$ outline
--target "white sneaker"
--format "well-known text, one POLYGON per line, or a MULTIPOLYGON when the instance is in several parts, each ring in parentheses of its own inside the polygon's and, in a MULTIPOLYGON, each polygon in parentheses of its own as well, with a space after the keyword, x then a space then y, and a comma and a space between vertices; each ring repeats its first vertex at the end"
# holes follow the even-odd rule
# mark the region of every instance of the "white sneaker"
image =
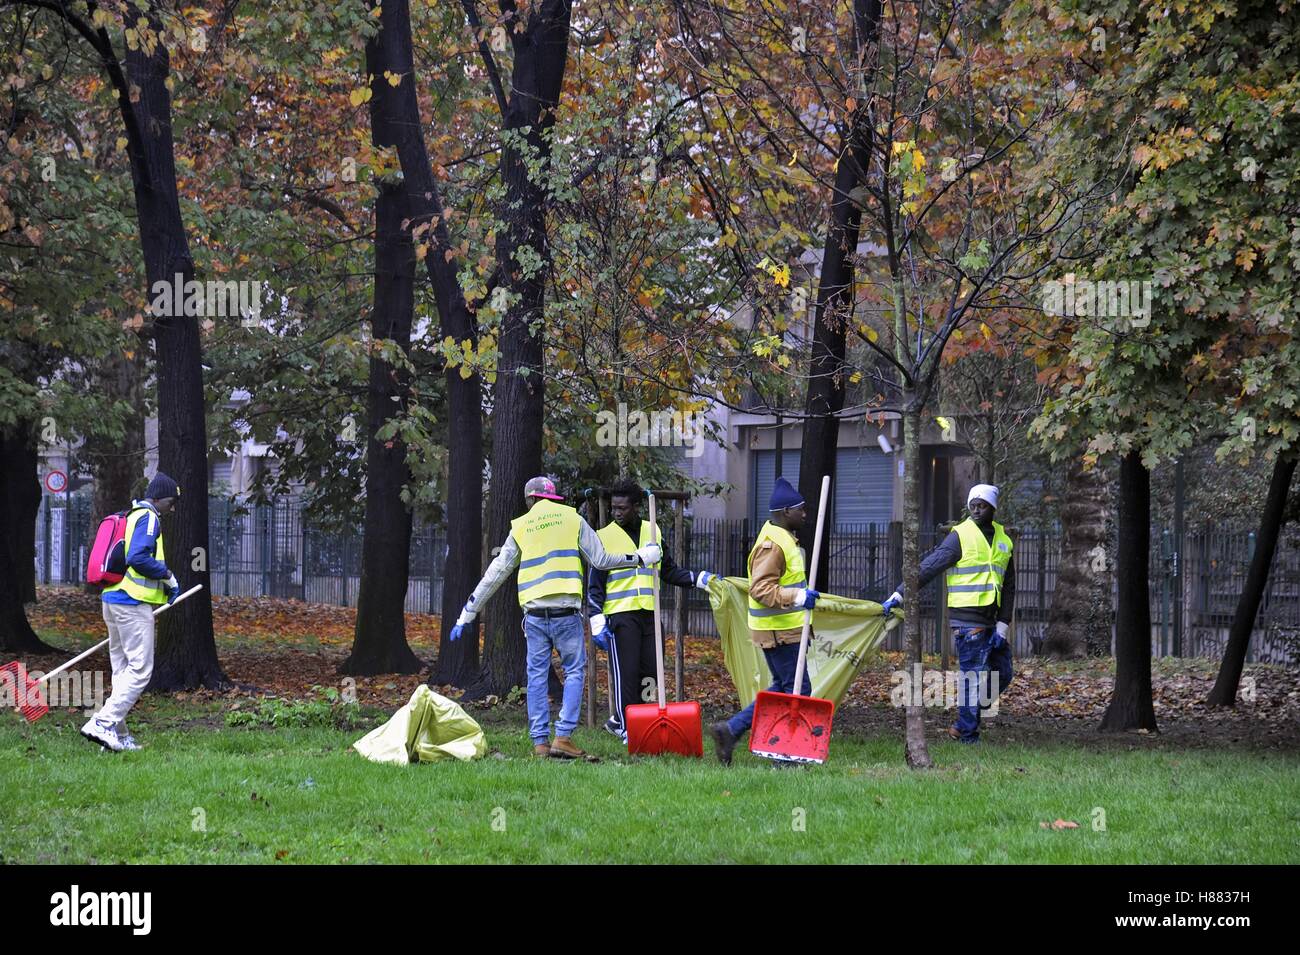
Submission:
POLYGON ((106 749, 115 752, 120 752, 126 748, 118 735, 114 726, 102 722, 93 717, 80 730, 81 734, 87 738, 97 743, 106 749))
POLYGON ((135 751, 143 749, 129 732, 124 735, 119 735, 119 739, 122 744, 123 749, 127 751, 135 751))

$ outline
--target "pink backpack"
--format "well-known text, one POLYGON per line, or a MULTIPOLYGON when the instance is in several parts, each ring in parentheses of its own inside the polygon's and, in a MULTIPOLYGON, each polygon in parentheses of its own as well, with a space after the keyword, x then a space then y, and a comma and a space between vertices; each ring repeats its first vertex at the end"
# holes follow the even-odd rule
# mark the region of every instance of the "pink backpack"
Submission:
POLYGON ((102 587, 114 586, 122 580, 127 568, 125 537, 130 509, 105 516, 99 524, 89 556, 86 571, 86 582, 91 585, 102 587))

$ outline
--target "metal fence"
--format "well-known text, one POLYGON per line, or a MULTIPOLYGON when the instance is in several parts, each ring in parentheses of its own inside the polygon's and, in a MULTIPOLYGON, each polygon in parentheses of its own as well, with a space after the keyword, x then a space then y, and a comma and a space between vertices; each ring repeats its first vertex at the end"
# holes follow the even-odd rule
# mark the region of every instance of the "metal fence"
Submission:
MULTIPOLYGON (((214 594, 268 596, 347 606, 355 605, 360 579, 361 528, 332 531, 313 525, 302 505, 292 499, 244 509, 223 498, 211 498, 208 565, 214 594)), ((1169 531, 1153 527, 1151 562, 1153 652, 1160 656, 1217 656, 1221 653, 1254 548, 1253 531, 1200 526, 1189 530, 1180 549, 1169 531), (1177 610, 1180 587, 1182 612, 1180 630, 1177 610)), ((902 527, 895 524, 842 525, 829 537, 829 592, 879 601, 901 581, 902 527)), ((1060 558, 1059 530, 1018 529, 1015 535, 1015 636, 1017 653, 1027 653, 1042 634, 1051 608, 1060 558)), ((37 526, 37 574, 42 583, 81 583, 93 531, 88 497, 45 497, 37 526)), ((1300 534, 1288 527, 1279 545, 1251 643, 1251 660, 1280 661, 1287 658, 1285 632, 1300 630, 1300 534)), ((748 554, 758 527, 748 520, 690 520, 684 524, 687 568, 745 577, 748 554)), ((410 580, 405 606, 409 612, 436 613, 440 610, 446 549, 444 533, 435 527, 417 525, 412 534, 410 580)), ((698 590, 669 587, 661 591, 668 621, 674 621, 678 600, 687 600, 689 633, 700 635, 716 634, 707 596, 698 590)), ((922 590, 923 631, 929 649, 940 650, 943 637, 938 585, 922 590)), ((923 554, 939 542, 941 531, 923 531, 919 540, 923 554)), ((675 530, 670 522, 665 528, 665 550, 675 554, 675 530)), ((898 649, 899 630, 894 631, 891 648, 898 649)))

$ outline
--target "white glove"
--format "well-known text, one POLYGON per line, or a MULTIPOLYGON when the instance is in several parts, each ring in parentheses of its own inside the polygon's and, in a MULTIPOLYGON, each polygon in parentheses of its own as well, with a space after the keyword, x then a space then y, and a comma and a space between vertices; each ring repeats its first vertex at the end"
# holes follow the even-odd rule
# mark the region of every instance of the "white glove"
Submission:
POLYGON ((1005 622, 996 622, 996 631, 999 636, 1005 639, 1009 633, 1009 624, 1005 622))
POLYGON ((168 578, 163 582, 165 589, 172 590, 179 590, 179 583, 174 574, 169 574, 168 578))
POLYGON ((662 560, 662 551, 660 545, 654 542, 650 542, 637 550, 636 555, 641 565, 647 567, 657 564, 662 560))
POLYGON ((603 633, 606 629, 606 619, 604 614, 595 614, 590 617, 590 629, 592 634, 603 633))
POLYGON ((704 590, 709 590, 709 583, 716 575, 707 571, 701 571, 696 575, 695 587, 704 590))

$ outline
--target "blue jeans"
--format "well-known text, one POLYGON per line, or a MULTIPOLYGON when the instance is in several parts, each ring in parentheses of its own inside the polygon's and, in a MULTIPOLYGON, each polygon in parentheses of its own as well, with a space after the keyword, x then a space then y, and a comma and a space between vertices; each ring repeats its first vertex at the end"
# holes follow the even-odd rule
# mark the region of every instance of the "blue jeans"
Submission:
MULTIPOLYGON (((799 651, 799 643, 779 645, 775 648, 763 650, 767 665, 773 676, 773 684, 767 689, 771 692, 793 693, 795 675, 799 651)), ((734 737, 738 738, 751 728, 756 700, 728 720, 727 724, 734 737)), ((803 688, 800 695, 811 696, 811 685, 806 667, 803 677, 803 688)))
POLYGON ((548 680, 553 650, 558 651, 564 673, 563 697, 556 729, 556 736, 569 737, 576 727, 580 717, 585 678, 585 639, 581 614, 576 613, 559 617, 545 617, 525 613, 523 619, 527 650, 527 706, 530 736, 534 744, 549 742, 550 706, 548 696, 548 680))
POLYGON ((953 626, 953 634, 961 675, 958 686, 958 701, 956 726, 962 743, 978 742, 981 711, 997 699, 998 694, 1009 686, 1014 676, 1010 643, 997 639, 995 627, 953 626), (987 685, 985 707, 980 705, 981 682, 987 685), (989 675, 994 670, 997 674, 997 682, 995 687, 989 675), (994 647, 995 642, 1002 645, 994 647))

